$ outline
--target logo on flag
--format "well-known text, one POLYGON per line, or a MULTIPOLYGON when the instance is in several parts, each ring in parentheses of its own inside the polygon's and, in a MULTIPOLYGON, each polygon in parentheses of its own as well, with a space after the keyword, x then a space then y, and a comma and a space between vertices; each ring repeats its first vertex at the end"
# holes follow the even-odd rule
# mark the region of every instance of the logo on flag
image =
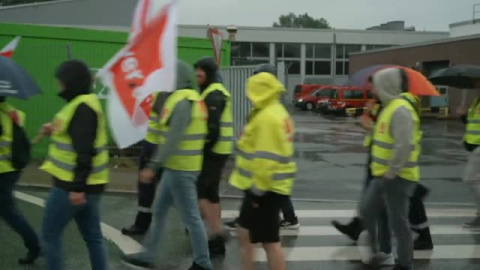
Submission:
POLYGON ((152 105, 154 93, 160 91, 170 92, 174 90, 176 67, 177 11, 176 1, 166 5, 158 12, 151 16, 151 5, 149 0, 139 1, 134 17, 129 43, 119 52, 96 74, 110 90, 108 101, 108 114, 113 136, 119 147, 125 148, 145 138, 149 116, 152 105))
POLYGON ((11 58, 13 55, 21 39, 21 37, 19 36, 15 38, 3 48, 0 52, 0 56, 11 58))
POLYGON ((211 38, 212 45, 214 52, 215 58, 218 66, 220 66, 222 53, 223 43, 224 37, 223 39, 223 34, 217 29, 210 27, 208 31, 209 35, 210 40, 211 38))

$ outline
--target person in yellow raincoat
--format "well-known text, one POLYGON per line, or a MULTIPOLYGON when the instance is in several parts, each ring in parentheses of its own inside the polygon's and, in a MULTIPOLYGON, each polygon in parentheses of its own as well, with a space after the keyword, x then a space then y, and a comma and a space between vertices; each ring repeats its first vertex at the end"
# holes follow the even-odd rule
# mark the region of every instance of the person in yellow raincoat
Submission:
POLYGON ((234 170, 230 178, 230 184, 244 191, 245 195, 240 212, 238 233, 242 251, 243 269, 254 269, 254 244, 261 243, 266 252, 270 269, 281 270, 285 269, 285 257, 281 247, 279 235, 279 212, 282 204, 291 193, 297 168, 293 158, 294 149, 293 145, 294 133, 294 128, 292 119, 280 100, 281 96, 286 90, 273 74, 266 72, 261 72, 252 76, 247 83, 247 96, 254 106, 242 135, 237 144, 236 162, 234 170))

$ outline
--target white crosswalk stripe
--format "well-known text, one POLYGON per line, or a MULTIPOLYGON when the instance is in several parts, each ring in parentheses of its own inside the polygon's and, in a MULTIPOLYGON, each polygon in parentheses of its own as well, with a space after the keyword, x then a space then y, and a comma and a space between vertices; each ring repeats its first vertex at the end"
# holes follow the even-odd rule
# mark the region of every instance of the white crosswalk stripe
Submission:
MULTIPOLYGON (((297 230, 282 230, 281 234, 287 261, 292 262, 317 262, 356 261, 365 260, 369 249, 365 246, 352 246, 345 236, 332 227, 325 225, 333 219, 344 219, 353 217, 356 213, 355 209, 325 209, 321 210, 296 210, 300 222, 309 225, 303 225, 297 230), (308 246, 301 246, 307 242, 308 246), (316 221, 320 225, 315 225, 316 221)), ((472 208, 432 208, 427 210, 427 214, 430 220, 430 228, 434 241, 436 237, 442 237, 441 243, 436 243, 433 251, 415 251, 415 259, 427 259, 431 260, 444 259, 480 259, 480 230, 467 229, 462 227, 464 222, 476 216, 477 212, 472 208)), ((238 216, 238 210, 222 210, 222 217, 227 220, 238 216)), ((266 262, 266 254, 259 246, 257 261, 266 262)))

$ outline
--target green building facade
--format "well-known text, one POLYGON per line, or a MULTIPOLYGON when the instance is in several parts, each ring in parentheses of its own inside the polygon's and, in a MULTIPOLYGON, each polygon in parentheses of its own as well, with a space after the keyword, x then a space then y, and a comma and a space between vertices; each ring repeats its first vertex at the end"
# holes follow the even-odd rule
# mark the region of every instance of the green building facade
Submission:
MULTIPOLYGON (((27 131, 30 136, 35 136, 43 124, 50 121, 58 110, 65 104, 58 96, 58 88, 54 76, 55 69, 62 62, 68 59, 80 59, 86 62, 94 72, 100 68, 119 50, 125 45, 129 33, 123 32, 60 27, 13 24, 0 24, 0 48, 9 42, 16 36, 22 36, 22 39, 15 53, 13 59, 27 70, 36 81, 43 92, 42 96, 37 96, 28 101, 9 99, 11 103, 27 113, 27 131)), ((178 42, 178 58, 192 64, 198 59, 205 56, 213 56, 211 41, 206 39, 179 37, 178 42)), ((45 140, 33 148, 34 157, 40 158, 45 156, 47 151, 47 141, 45 140)), ((223 46, 222 57, 222 66, 228 66, 230 62, 230 44, 226 41, 223 46)), ((96 83, 94 89, 101 97, 108 91, 100 83, 96 83)))

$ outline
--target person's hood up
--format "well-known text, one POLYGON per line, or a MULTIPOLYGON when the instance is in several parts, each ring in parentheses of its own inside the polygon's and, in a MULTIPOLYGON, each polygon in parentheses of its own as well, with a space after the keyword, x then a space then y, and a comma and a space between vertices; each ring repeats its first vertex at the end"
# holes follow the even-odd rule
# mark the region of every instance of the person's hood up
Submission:
POLYGON ((205 84, 199 85, 200 90, 202 91, 206 89, 209 85, 213 83, 218 82, 218 73, 217 75, 218 69, 217 64, 214 58, 210 57, 206 57, 197 61, 194 65, 195 69, 196 68, 202 69, 205 72, 206 76, 205 84))
POLYGON ((374 92, 382 103, 383 105, 387 105, 393 100, 399 97, 402 92, 402 77, 400 69, 396 68, 386 68, 374 74, 373 79, 373 86, 374 92))
POLYGON ((176 90, 187 89, 195 89, 194 74, 194 72, 190 65, 185 62, 181 60, 178 60, 177 63, 176 85, 176 90))
POLYGON ((256 70, 255 69, 254 74, 257 74, 263 72, 271 73, 272 75, 277 76, 277 70, 276 66, 275 66, 271 64, 263 64, 259 66, 258 66, 256 70))
POLYGON ((279 100, 282 94, 286 92, 286 90, 282 83, 272 74, 266 72, 262 72, 252 76, 248 79, 247 84, 246 90, 248 99, 252 102, 255 108, 263 108, 275 101, 279 100))
POLYGON ((69 60, 62 63, 57 69, 55 73, 55 77, 61 82, 65 85, 65 90, 58 95, 63 98, 67 101, 70 101, 80 95, 89 94, 91 93, 91 89, 93 78, 89 68, 83 61, 77 60, 69 60))

